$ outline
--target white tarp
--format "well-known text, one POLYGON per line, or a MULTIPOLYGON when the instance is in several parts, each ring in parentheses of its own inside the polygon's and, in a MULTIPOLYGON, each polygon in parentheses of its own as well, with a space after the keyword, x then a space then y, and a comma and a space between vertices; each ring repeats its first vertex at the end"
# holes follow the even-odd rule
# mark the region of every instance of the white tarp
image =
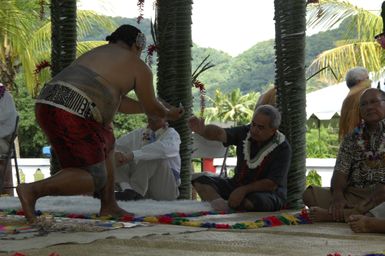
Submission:
POLYGON ((330 120, 333 116, 337 115, 339 116, 342 103, 349 91, 346 85, 345 81, 338 84, 329 86, 325 88, 306 94, 307 107, 306 105, 307 120, 313 115, 320 120, 330 120))
MULTIPOLYGON (((333 116, 337 115, 339 117, 342 104, 349 91, 348 87, 346 85, 346 81, 341 82, 341 83, 329 86, 324 88, 307 94, 306 97, 307 104, 306 108, 307 118, 308 120, 312 115, 321 120, 330 120, 333 116)), ((378 81, 372 81, 372 87, 377 87, 378 81)), ((380 88, 383 90, 385 88, 380 88)))

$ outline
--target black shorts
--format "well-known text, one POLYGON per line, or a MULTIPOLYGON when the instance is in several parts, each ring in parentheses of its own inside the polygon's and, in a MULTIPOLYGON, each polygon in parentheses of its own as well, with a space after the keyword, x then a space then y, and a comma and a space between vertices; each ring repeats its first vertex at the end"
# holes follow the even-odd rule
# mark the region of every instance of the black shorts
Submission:
MULTIPOLYGON (((253 211, 276 211, 281 210, 284 206, 284 201, 274 192, 253 192, 246 195, 245 199, 248 199, 254 205, 253 211)), ((192 181, 193 186, 195 182, 203 184, 209 185, 214 188, 219 195, 224 199, 227 200, 232 192, 238 187, 232 179, 224 178, 216 176, 212 176, 202 175, 192 181)))

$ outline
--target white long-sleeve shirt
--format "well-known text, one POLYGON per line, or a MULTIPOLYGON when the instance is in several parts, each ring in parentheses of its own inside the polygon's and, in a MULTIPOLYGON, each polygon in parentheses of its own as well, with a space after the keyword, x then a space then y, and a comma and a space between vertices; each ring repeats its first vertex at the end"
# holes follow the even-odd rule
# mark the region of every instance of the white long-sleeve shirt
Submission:
POLYGON ((12 97, 9 93, 8 91, 5 91, 3 96, 0 100, 0 138, 4 138, 9 135, 11 135, 15 128, 16 119, 17 117, 17 113, 14 102, 12 97))
POLYGON ((143 135, 148 129, 144 128, 138 129, 131 132, 119 138, 116 142, 116 146, 117 150, 124 152, 132 151, 134 157, 134 161, 146 160, 167 159, 169 163, 170 169, 174 175, 179 186, 180 182, 180 175, 181 161, 179 153, 179 149, 181 141, 178 133, 174 128, 168 127, 164 133, 156 137, 154 142, 146 143, 143 139, 143 135))

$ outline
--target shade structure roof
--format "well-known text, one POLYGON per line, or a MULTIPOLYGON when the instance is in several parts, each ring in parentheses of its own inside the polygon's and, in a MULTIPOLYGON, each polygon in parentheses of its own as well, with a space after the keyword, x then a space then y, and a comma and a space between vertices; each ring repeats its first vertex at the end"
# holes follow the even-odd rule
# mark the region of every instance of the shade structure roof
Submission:
POLYGON ((307 119, 314 117, 320 120, 329 120, 336 116, 339 116, 342 103, 349 91, 346 85, 345 81, 338 84, 332 85, 310 93, 306 94, 306 111, 307 119))

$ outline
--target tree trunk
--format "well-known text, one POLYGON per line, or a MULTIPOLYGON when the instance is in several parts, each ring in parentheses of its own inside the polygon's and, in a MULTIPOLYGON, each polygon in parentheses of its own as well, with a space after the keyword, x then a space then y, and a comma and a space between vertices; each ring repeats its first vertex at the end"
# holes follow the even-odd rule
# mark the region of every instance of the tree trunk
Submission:
MULTIPOLYGON (((52 39, 51 37, 52 45, 51 53, 52 77, 53 77, 75 60, 76 56, 76 44, 77 40, 76 23, 76 0, 51 0, 51 5, 52 39)), ((55 153, 51 147, 51 158, 50 171, 52 175, 61 169, 55 153)))
POLYGON ((191 160, 192 144, 191 131, 187 125, 187 118, 191 116, 192 100, 191 54, 192 39, 191 38, 191 28, 192 0, 158 0, 157 19, 157 41, 159 49, 158 52, 157 91, 159 96, 172 105, 177 106, 182 103, 186 111, 185 115, 179 120, 170 124, 178 131, 181 138, 180 154, 182 162, 181 175, 180 198, 185 199, 191 198, 191 160))
POLYGON ((288 207, 293 208, 298 208, 302 206, 302 194, 305 188, 306 172, 306 105, 305 56, 306 16, 306 0, 275 0, 275 19, 276 23, 275 27, 276 31, 275 45, 276 53, 276 77, 275 81, 277 88, 277 105, 282 115, 282 123, 280 129, 287 137, 292 147, 292 159, 288 177, 288 207))
POLYGON ((76 0, 51 0, 52 43, 51 61, 52 65, 52 78, 75 60, 76 56, 76 39, 77 35, 76 26, 76 0))

